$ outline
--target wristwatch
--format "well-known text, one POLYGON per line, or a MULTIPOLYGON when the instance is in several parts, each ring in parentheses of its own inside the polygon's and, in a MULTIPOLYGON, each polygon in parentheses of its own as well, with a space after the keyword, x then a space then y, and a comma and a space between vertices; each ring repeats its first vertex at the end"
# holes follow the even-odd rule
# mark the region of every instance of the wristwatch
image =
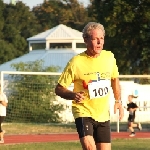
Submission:
POLYGON ((115 100, 115 103, 121 103, 122 105, 122 101, 120 100, 115 100))

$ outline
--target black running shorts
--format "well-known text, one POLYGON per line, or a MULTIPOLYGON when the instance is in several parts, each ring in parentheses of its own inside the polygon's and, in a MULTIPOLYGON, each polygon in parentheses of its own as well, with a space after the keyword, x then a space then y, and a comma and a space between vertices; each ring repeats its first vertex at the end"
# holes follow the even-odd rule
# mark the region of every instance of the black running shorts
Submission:
POLYGON ((76 126, 79 137, 80 138, 84 137, 88 135, 94 136, 93 137, 96 143, 111 143, 111 138, 110 125, 110 121, 102 122, 100 122, 96 121, 90 117, 78 117, 80 118, 76 118, 75 121, 76 126))
POLYGON ((134 122, 135 118, 135 116, 133 115, 129 115, 128 120, 130 122, 134 122))

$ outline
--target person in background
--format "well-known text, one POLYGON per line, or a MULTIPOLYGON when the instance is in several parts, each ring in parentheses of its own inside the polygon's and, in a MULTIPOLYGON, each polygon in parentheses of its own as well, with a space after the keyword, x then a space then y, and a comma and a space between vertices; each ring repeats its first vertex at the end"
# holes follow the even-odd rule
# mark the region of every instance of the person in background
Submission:
POLYGON ((82 53, 75 56, 69 61, 61 75, 58 81, 58 83, 55 89, 55 94, 67 100, 72 100, 72 110, 75 120, 76 127, 83 150, 111 150, 111 145, 110 112, 110 107, 109 103, 110 99, 110 90, 112 87, 114 93, 115 101, 114 108, 115 114, 117 109, 119 110, 119 119, 121 120, 124 114, 122 105, 121 100, 121 95, 119 79, 119 75, 118 68, 116 64, 116 59, 114 58, 114 54, 110 51, 103 50, 104 39, 105 33, 104 27, 99 23, 93 22, 89 22, 84 28, 82 32, 84 41, 87 49, 82 53), (73 91, 67 89, 71 83, 74 83, 74 87, 73 91))
POLYGON ((142 127, 140 123, 134 123, 135 117, 135 113, 138 107, 136 103, 133 102, 133 100, 134 96, 132 95, 128 95, 128 99, 129 103, 127 105, 127 111, 129 111, 128 122, 128 127, 131 132, 132 133, 128 136, 132 137, 135 136, 135 132, 134 129, 135 127, 139 129, 140 130, 142 130, 142 127))
POLYGON ((2 122, 3 124, 4 119, 6 116, 6 108, 8 104, 8 100, 6 96, 1 90, 1 85, 0 88, 0 143, 4 143, 4 135, 5 131, 3 130, 2 129, 2 122))

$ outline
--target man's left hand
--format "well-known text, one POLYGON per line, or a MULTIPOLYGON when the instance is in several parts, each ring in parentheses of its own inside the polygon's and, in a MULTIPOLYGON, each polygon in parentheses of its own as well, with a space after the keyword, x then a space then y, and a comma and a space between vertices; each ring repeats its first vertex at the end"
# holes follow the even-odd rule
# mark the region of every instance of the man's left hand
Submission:
POLYGON ((122 119, 124 115, 124 110, 121 103, 115 103, 114 108, 114 113, 116 114, 118 108, 119 110, 119 120, 123 120, 122 119))

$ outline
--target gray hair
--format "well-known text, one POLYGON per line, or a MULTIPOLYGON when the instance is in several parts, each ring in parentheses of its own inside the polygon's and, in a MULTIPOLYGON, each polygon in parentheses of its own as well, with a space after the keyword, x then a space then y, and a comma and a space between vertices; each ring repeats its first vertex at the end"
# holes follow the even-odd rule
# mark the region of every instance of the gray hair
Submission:
POLYGON ((89 22, 84 28, 82 31, 83 35, 82 33, 83 38, 88 37, 91 35, 91 33, 90 35, 91 30, 97 29, 101 29, 105 37, 105 30, 102 24, 94 22, 89 22))

